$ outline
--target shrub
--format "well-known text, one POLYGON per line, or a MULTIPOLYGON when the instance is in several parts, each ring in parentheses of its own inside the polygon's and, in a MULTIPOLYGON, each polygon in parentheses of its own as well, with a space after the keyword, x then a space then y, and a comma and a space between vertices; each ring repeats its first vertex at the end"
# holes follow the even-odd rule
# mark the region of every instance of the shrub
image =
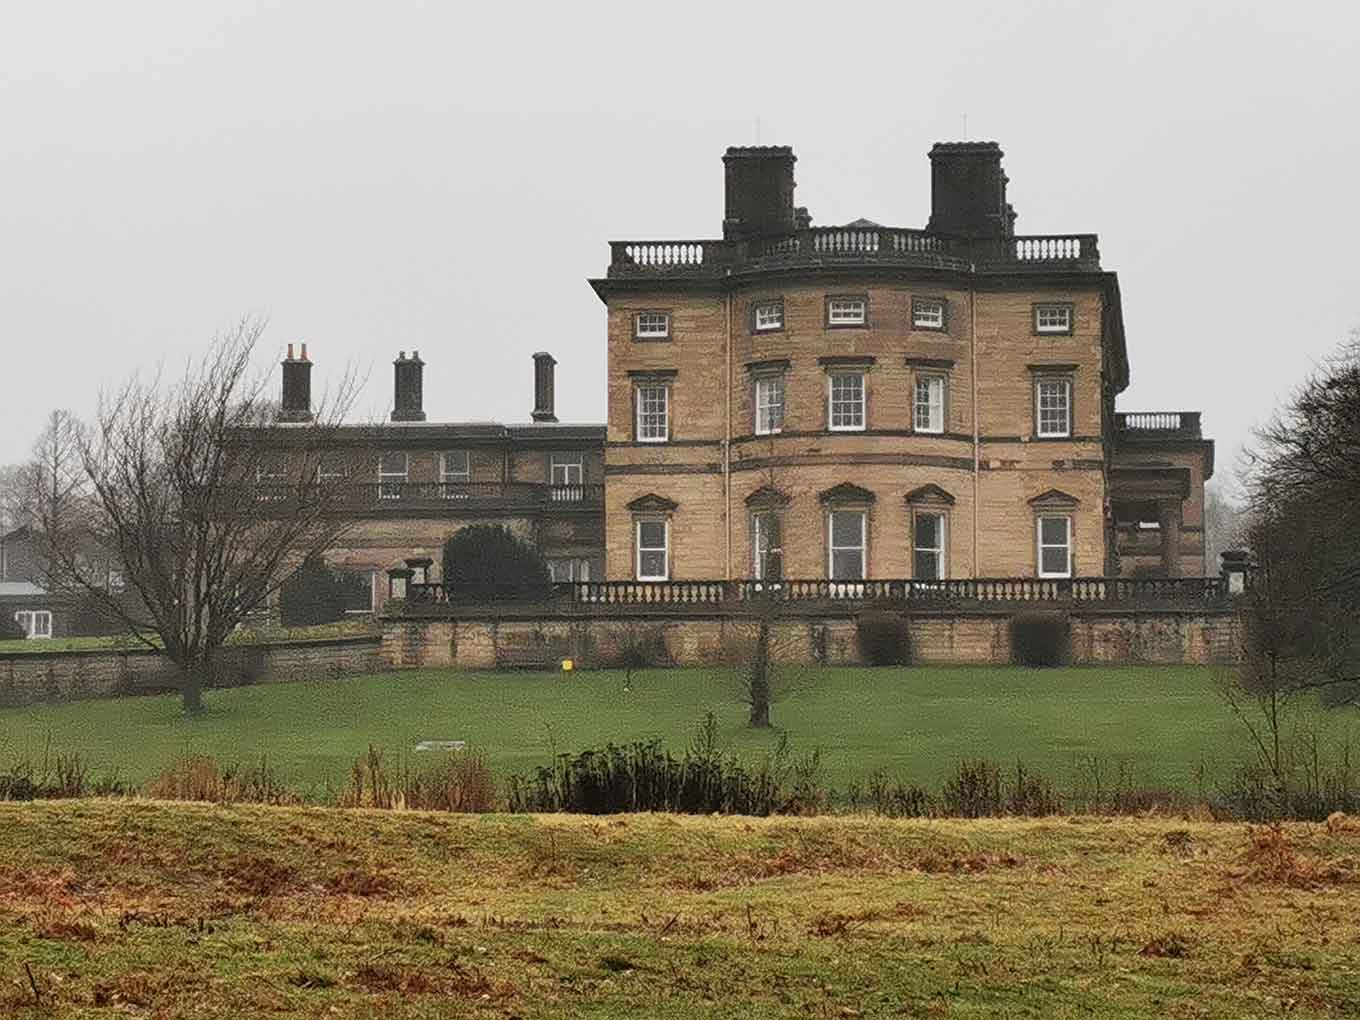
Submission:
POLYGON ((630 624, 620 631, 608 665, 625 670, 627 679, 630 686, 634 672, 669 664, 671 660, 661 626, 656 625, 630 624))
POLYGON ((906 665, 910 659, 910 642, 906 617, 902 614, 885 610, 875 610, 860 614, 856 621, 856 635, 861 654, 866 662, 874 666, 906 665))
POLYGON ((350 784, 340 797, 340 806, 479 813, 495 810, 497 800, 495 780, 483 756, 475 752, 441 752, 438 756, 416 763, 402 757, 391 763, 380 748, 370 745, 366 753, 355 760, 351 769, 350 784))
POLYGON ((265 757, 255 764, 221 763, 209 755, 189 754, 176 760, 145 787, 145 794, 153 799, 232 803, 294 804, 301 799, 285 785, 265 757))
POLYGON ((27 638, 26 631, 21 627, 12 614, 6 611, 0 611, 0 641, 9 640, 22 640, 27 638))
POLYGON ((368 605, 371 597, 367 578, 354 572, 329 568, 320 556, 308 556, 293 575, 283 582, 279 596, 280 622, 286 627, 313 626, 330 623, 343 619, 348 608, 368 605))
POLYGON ((1047 611, 1030 611, 1017 614, 1010 619, 1010 629, 1013 657, 1017 664, 1033 667, 1050 667, 1064 665, 1069 660, 1070 646, 1070 620, 1066 613, 1047 611))
POLYGON ((560 754, 551 765, 511 779, 509 809, 516 812, 564 812, 598 814, 652 811, 693 814, 809 814, 825 810, 830 798, 821 781, 819 753, 795 757, 783 738, 775 752, 750 766, 716 748, 716 723, 711 714, 686 752, 678 757, 663 749, 660 741, 611 744, 574 755, 560 754))
POLYGON ((546 562, 537 549, 515 537, 500 525, 472 525, 457 531, 445 544, 442 557, 443 578, 450 600, 467 601, 512 600, 540 600, 546 598, 550 590, 550 578, 546 562))
POLYGON ((941 798, 941 811, 946 816, 973 818, 997 816, 1001 814, 1002 797, 1000 768, 983 758, 976 761, 967 760, 960 762, 954 774, 945 781, 941 798))
POLYGON ((862 791, 857 787, 852 790, 850 798, 852 807, 859 808, 863 797, 863 807, 875 814, 892 818, 905 817, 926 817, 934 813, 932 798, 928 792, 918 785, 899 778, 893 777, 883 770, 877 770, 868 777, 866 789, 862 791))
POLYGON ((52 753, 49 741, 45 746, 41 759, 19 758, 5 770, 0 772, 0 801, 28 801, 40 799, 66 799, 93 796, 99 797, 120 796, 129 792, 126 784, 114 771, 97 778, 93 775, 89 761, 78 752, 66 753, 52 753))

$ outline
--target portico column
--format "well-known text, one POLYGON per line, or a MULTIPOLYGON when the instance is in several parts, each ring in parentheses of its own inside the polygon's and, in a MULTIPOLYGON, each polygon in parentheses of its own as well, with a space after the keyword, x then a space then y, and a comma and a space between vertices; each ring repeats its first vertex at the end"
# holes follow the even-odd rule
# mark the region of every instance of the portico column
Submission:
POLYGON ((1181 535, 1182 513, 1180 500, 1162 502, 1159 508, 1159 520, 1161 540, 1161 555, 1163 569, 1167 577, 1177 577, 1181 575, 1181 535))

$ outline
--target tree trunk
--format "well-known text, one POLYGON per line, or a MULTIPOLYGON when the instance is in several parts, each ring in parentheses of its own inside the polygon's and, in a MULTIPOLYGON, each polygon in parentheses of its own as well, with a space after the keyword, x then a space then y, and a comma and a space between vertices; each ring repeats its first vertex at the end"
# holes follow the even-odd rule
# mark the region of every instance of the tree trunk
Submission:
POLYGON ((205 673, 208 665, 207 656, 203 655, 201 662, 190 659, 181 664, 181 681, 180 685, 183 711, 190 715, 200 714, 204 709, 202 693, 205 673))
POLYGON ((770 696, 769 663, 770 623, 767 618, 761 618, 748 681, 748 690, 750 709, 749 725, 753 728, 770 728, 770 696))

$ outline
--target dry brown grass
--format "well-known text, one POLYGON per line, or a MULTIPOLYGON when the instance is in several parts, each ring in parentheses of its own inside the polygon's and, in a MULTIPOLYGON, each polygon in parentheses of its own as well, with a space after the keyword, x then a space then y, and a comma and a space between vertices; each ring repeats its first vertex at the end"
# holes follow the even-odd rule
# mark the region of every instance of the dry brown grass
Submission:
POLYGON ((503 1000, 514 998, 519 992, 509 981, 493 979, 477 968, 466 968, 452 960, 446 968, 437 968, 379 962, 362 965, 351 975, 350 984, 368 993, 392 993, 402 997, 433 995, 466 999, 503 1000))
POLYGON ((1355 880, 1355 874, 1352 868, 1341 862, 1323 860, 1306 850, 1297 848, 1288 832, 1279 824, 1246 827, 1247 846, 1241 856, 1241 868, 1234 872, 1233 877, 1253 882, 1280 885, 1300 889, 1317 889, 1355 880))

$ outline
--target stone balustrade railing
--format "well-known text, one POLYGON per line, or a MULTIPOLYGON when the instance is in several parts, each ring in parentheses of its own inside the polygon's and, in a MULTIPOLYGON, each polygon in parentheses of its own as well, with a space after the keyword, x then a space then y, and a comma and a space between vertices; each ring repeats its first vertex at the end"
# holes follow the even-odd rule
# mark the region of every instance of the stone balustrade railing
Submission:
POLYGON ((1135 436, 1145 435, 1149 437, 1166 436, 1201 437, 1201 411, 1140 411, 1136 412, 1115 412, 1115 431, 1135 436))
POLYGON ((710 276, 803 264, 895 264, 984 271, 1100 270, 1097 236, 1092 234, 1018 236, 1013 238, 971 239, 940 236, 916 229, 869 226, 812 227, 789 235, 741 241, 709 240, 675 240, 611 242, 610 276, 710 276))
MULTIPOLYGON (((849 581, 792 579, 775 582, 751 580, 625 581, 568 582, 552 585, 550 600, 588 607, 629 606, 709 606, 750 607, 762 603, 857 603, 922 607, 1067 605, 1142 606, 1201 608, 1227 605, 1228 583, 1221 577, 1129 578, 1097 577, 1068 579, 1007 578, 928 581, 911 579, 849 581)), ((412 584, 408 586, 407 602, 416 605, 460 602, 458 595, 439 583, 412 584)))

